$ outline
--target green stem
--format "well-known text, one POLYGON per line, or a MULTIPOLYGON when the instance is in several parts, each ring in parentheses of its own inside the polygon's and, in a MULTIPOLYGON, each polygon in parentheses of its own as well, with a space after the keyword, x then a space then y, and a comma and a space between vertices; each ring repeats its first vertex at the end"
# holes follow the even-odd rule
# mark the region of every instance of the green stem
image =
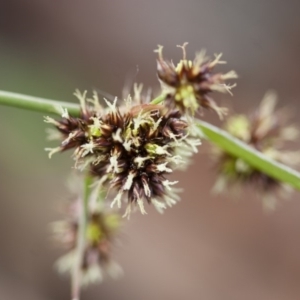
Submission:
POLYGON ((86 175, 84 183, 84 192, 80 209, 80 214, 78 230, 75 259, 74 267, 72 271, 72 283, 71 288, 72 300, 79 300, 80 298, 81 285, 82 271, 82 267, 84 255, 86 241, 85 236, 86 238, 86 230, 88 215, 88 202, 91 190, 92 176, 86 175))
MULTIPOLYGON (((60 107, 67 108, 70 115, 75 116, 79 116, 79 106, 73 103, 54 100, 48 99, 16 93, 4 91, 0 91, 0 104, 12 107, 25 109, 44 113, 57 114, 61 113, 60 107)), ((151 104, 159 104, 164 101, 166 95, 162 94, 157 97, 151 101, 151 104)))
MULTIPOLYGON (((270 176, 288 184, 289 184, 300 191, 300 173, 288 167, 269 158, 232 136, 226 132, 214 126, 203 121, 197 121, 199 126, 207 139, 233 155, 242 159, 257 169, 270 176)), ((49 113, 60 114, 59 107, 67 108, 70 115, 74 116, 78 116, 80 111, 79 105, 71 103, 50 100, 3 91, 0 91, 0 104, 16 107, 28 109, 45 113, 49 113)), ((151 102, 153 104, 159 104, 165 99, 165 95, 162 94, 151 102)))
POLYGON ((231 135, 225 131, 203 121, 197 120, 197 124, 204 134, 205 138, 211 142, 215 144, 228 153, 233 155, 242 159, 250 165, 273 178, 283 182, 287 183, 300 191, 300 173, 284 165, 269 158, 260 152, 249 146, 231 135))
POLYGON ((15 93, 4 91, 0 91, 0 104, 17 108, 21 108, 33 111, 37 111, 43 113, 60 114, 60 107, 68 108, 68 110, 71 115, 75 115, 79 114, 78 105, 71 103, 52 100, 31 96, 15 93))

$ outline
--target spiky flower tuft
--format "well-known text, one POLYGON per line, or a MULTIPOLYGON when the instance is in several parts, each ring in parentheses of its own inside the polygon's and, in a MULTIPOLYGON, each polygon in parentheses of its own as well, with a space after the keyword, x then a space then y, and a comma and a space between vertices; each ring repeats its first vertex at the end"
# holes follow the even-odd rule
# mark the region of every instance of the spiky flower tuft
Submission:
MULTIPOLYGON (((114 195, 110 206, 116 205, 120 207, 123 200, 127 202, 125 216, 129 216, 133 205, 137 203, 141 212, 145 214, 144 202, 152 203, 160 212, 167 206, 172 206, 179 199, 173 187, 178 181, 170 181, 165 177, 176 168, 184 166, 187 162, 186 158, 196 151, 200 141, 190 136, 188 123, 182 118, 180 112, 159 105, 135 103, 133 104, 130 97, 125 105, 118 107, 116 99, 113 103, 106 101, 108 108, 104 109, 97 104, 87 105, 90 101, 83 99, 81 103, 81 117, 75 118, 65 116, 62 120, 58 121, 47 118, 46 121, 54 124, 58 130, 62 133, 63 139, 61 146, 50 150, 50 154, 72 148, 74 149, 75 166, 80 169, 89 168, 91 173, 98 181, 96 185, 98 189, 106 189, 114 195)), ((86 96, 79 94, 80 99, 86 96)))
MULTIPOLYGON (((241 115, 235 115, 229 118, 225 125, 225 129, 234 136, 269 157, 277 161, 290 165, 295 165, 299 164, 299 152, 286 150, 286 145, 288 141, 292 141, 298 136, 298 130, 294 127, 290 125, 286 126, 287 114, 283 111, 275 111, 276 97, 275 93, 269 92, 265 96, 257 110, 249 116, 241 115)), ((241 159, 214 147, 214 156, 219 175, 218 179, 214 188, 214 192, 222 192, 230 186, 240 183, 252 186, 263 201, 264 206, 268 209, 274 209, 276 202, 276 196, 285 197, 290 190, 286 185, 254 168, 241 159)))
POLYGON ((227 109, 225 108, 218 107, 214 100, 209 95, 212 91, 227 92, 231 94, 231 90, 236 84, 230 85, 225 84, 225 80, 237 78, 237 75, 233 70, 225 74, 219 73, 213 73, 214 67, 218 64, 223 64, 227 62, 221 60, 222 54, 215 55, 215 59, 211 60, 207 57, 204 50, 196 54, 194 61, 191 61, 186 58, 186 52, 185 48, 187 44, 186 42, 183 46, 177 46, 183 48, 183 59, 175 66, 173 62, 164 60, 162 53, 162 46, 158 47, 157 71, 158 77, 161 83, 163 91, 166 95, 166 104, 172 107, 179 108, 182 112, 194 115, 198 111, 201 109, 212 109, 218 114, 221 119, 227 113, 227 109))
MULTIPOLYGON (((120 216, 114 212, 107 208, 106 208, 99 212, 89 210, 87 214, 87 224, 85 234, 85 242, 81 266, 81 270, 82 274, 81 279, 81 285, 86 285, 98 282, 103 280, 104 276, 108 275, 114 278, 119 276, 122 272, 120 267, 112 258, 112 244, 113 244, 117 234, 120 230, 120 216)), ((78 229, 80 220, 81 208, 77 200, 71 203, 65 220, 56 222, 52 224, 52 228, 55 235, 55 239, 65 248, 70 251, 57 260, 56 267, 60 273, 71 273, 73 270, 73 266, 76 260, 76 250, 79 232, 78 229)))

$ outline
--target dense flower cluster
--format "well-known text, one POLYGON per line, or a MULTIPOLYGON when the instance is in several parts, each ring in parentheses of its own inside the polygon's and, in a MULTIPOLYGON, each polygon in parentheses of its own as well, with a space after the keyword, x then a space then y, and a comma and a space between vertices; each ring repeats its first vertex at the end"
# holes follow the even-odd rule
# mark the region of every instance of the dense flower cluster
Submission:
MULTIPOLYGON (((110 210, 106 209, 100 212, 89 209, 87 215, 87 224, 85 234, 85 242, 81 266, 82 274, 82 279, 81 284, 85 285, 96 282, 101 281, 105 275, 116 277, 120 275, 122 271, 118 264, 111 258, 112 246, 117 234, 120 230, 120 216, 116 213, 110 210)), ((69 251, 57 261, 56 265, 60 273, 71 273, 76 257, 76 248, 78 240, 78 230, 81 212, 80 199, 75 200, 69 206, 65 220, 55 222, 52 227, 57 241, 65 248, 69 251)))
MULTIPOLYGON (((285 150, 286 143, 295 139, 298 134, 298 130, 292 126, 286 126, 287 114, 283 111, 275 111, 276 97, 272 92, 266 94, 260 105, 256 111, 248 117, 244 115, 235 115, 229 118, 225 125, 225 129, 231 134, 267 156, 275 160, 286 164, 299 163, 299 152, 285 150)), ((251 185, 254 189, 259 197, 261 197, 266 208, 273 208, 276 203, 276 194, 284 197, 289 190, 288 187, 279 181, 265 174, 251 166, 241 159, 225 152, 218 148, 214 148, 215 157, 218 173, 218 179, 215 188, 215 192, 222 192, 230 186, 240 183, 251 185)))
POLYGON ((122 198, 127 200, 126 216, 130 215, 132 204, 138 204, 141 212, 145 214, 144 202, 152 203, 159 211, 174 204, 179 199, 172 186, 178 181, 170 181, 165 177, 177 167, 183 167, 187 162, 187 158, 197 151, 197 146, 201 142, 189 135, 189 126, 178 110, 172 110, 160 105, 133 103, 129 97, 123 106, 117 107, 117 101, 112 102, 106 101, 108 107, 105 109, 99 105, 98 99, 94 98, 91 105, 85 94, 75 93, 81 103, 81 116, 76 118, 70 116, 64 110, 61 121, 46 117, 45 121, 54 124, 61 134, 62 140, 60 147, 49 149, 51 155, 56 152, 64 151, 68 149, 74 149, 75 166, 80 169, 89 168, 92 175, 99 180, 96 186, 100 189, 103 187, 115 194, 111 204, 121 207, 122 198))
POLYGON ((214 60, 211 61, 206 55, 204 51, 199 52, 193 61, 187 60, 186 55, 185 47, 187 43, 182 46, 178 46, 183 49, 183 59, 175 66, 173 62, 164 60, 162 53, 162 46, 158 47, 157 71, 158 77, 161 83, 162 88, 166 95, 166 104, 172 107, 176 107, 185 113, 190 113, 193 115, 200 109, 211 109, 217 112, 220 118, 227 112, 226 108, 218 107, 214 100, 209 95, 211 91, 227 92, 231 93, 230 90, 236 85, 229 85, 225 84, 225 80, 237 78, 237 75, 233 70, 225 74, 219 73, 213 73, 214 67, 218 64, 223 64, 227 62, 223 61, 220 61, 222 54, 216 55, 214 60))

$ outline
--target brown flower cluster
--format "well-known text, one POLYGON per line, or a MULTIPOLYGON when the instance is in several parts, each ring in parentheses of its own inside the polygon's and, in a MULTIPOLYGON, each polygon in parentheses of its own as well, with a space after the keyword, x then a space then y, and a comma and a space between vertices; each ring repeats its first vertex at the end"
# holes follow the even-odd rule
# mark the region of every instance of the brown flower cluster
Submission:
MULTIPOLYGON (((287 142, 295 140, 298 135, 298 131, 293 125, 286 125, 288 114, 283 110, 275 110, 276 100, 276 95, 270 91, 265 96, 257 110, 248 116, 242 115, 234 115, 229 118, 225 124, 225 128, 229 133, 270 158, 288 165, 299 163, 299 152, 286 150, 287 142)), ((222 192, 230 186, 237 186, 241 183, 253 187, 259 197, 262 198, 264 206, 268 209, 274 209, 276 202, 276 196, 286 197, 290 189, 281 182, 258 170, 248 164, 240 158, 225 152, 218 148, 214 148, 214 153, 218 174, 218 178, 214 190, 217 192, 222 192)))
POLYGON ((82 170, 88 168, 97 181, 96 187, 100 190, 104 188, 113 194, 111 206, 116 204, 120 209, 122 200, 126 200, 127 204, 125 215, 129 217, 133 204, 137 204, 141 212, 145 214, 144 202, 151 203, 161 212, 167 206, 171 206, 179 199, 172 186, 178 182, 171 182, 165 177, 177 167, 183 167, 187 162, 187 157, 197 150, 196 146, 200 144, 199 140, 189 136, 189 127, 187 121, 183 119, 180 112, 160 105, 133 103, 129 97, 125 105, 118 107, 116 99, 113 103, 106 100, 107 108, 105 109, 99 105, 98 99, 94 98, 92 102, 83 94, 75 92, 81 103, 81 113, 79 118, 70 117, 64 110, 61 121, 46 117, 45 121, 54 124, 60 133, 62 141, 60 146, 49 150, 51 155, 56 152, 74 149, 75 167, 82 170))
MULTIPOLYGON (((111 254, 112 246, 120 229, 120 215, 108 209, 98 212, 89 208, 87 215, 87 223, 85 233, 85 238, 86 242, 83 251, 83 256, 81 262, 82 277, 81 284, 84 285, 100 281, 107 275, 111 277, 118 277, 122 272, 122 271, 118 264, 112 259, 111 254)), ((72 272, 73 266, 76 260, 76 248, 78 241, 78 234, 81 211, 80 198, 71 202, 67 210, 67 214, 64 221, 58 221, 52 224, 53 230, 56 240, 69 251, 56 262, 56 267, 60 273, 67 273, 72 272)))
POLYGON ((227 92, 231 93, 231 90, 236 84, 230 85, 225 84, 225 80, 237 78, 237 75, 233 70, 225 74, 219 73, 213 73, 214 69, 217 64, 223 64, 227 62, 223 61, 220 61, 222 54, 216 55, 214 60, 210 60, 206 55, 205 50, 198 53, 193 61, 187 60, 185 48, 187 44, 186 42, 183 46, 178 46, 183 49, 183 58, 176 66, 170 61, 164 60, 162 53, 162 46, 158 47, 157 71, 158 77, 161 83, 162 88, 166 95, 166 105, 178 108, 184 113, 188 113, 193 115, 200 109, 211 109, 217 112, 217 113, 221 119, 228 110, 225 108, 218 107, 214 100, 209 95, 212 91, 227 92))

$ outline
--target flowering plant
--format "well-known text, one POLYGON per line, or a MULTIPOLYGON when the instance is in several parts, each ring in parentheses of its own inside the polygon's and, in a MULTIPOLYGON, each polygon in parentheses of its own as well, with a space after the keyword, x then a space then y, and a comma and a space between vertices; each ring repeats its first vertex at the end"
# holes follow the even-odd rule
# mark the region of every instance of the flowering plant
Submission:
POLYGON ((101 280, 106 274, 115 277, 121 273, 121 267, 112 259, 111 250, 123 223, 121 216, 128 218, 137 209, 144 215, 147 210, 146 205, 152 205, 161 213, 168 207, 173 206, 180 199, 179 194, 178 181, 170 181, 168 175, 176 170, 186 170, 194 155, 201 150, 201 140, 206 140, 214 145, 210 155, 215 160, 217 175, 215 190, 221 192, 233 185, 252 184, 267 207, 274 207, 277 196, 293 189, 300 189, 300 174, 284 164, 292 161, 285 158, 293 156, 294 167, 297 162, 298 153, 287 150, 284 146, 286 140, 295 140, 298 132, 294 126, 286 125, 286 113, 274 110, 275 96, 269 93, 260 106, 251 116, 233 115, 226 120, 222 129, 202 121, 204 110, 212 110, 223 120, 229 110, 218 106, 211 96, 213 92, 230 93, 235 84, 224 83, 238 77, 234 70, 223 74, 214 72, 214 68, 219 64, 224 64, 219 53, 214 59, 208 58, 204 51, 199 52, 193 62, 186 58, 185 44, 181 47, 183 51, 183 59, 176 65, 162 56, 162 46, 158 47, 157 74, 161 87, 161 94, 153 100, 143 94, 142 85, 134 84, 133 93, 122 100, 111 101, 99 99, 95 91, 91 98, 84 92, 75 91, 80 105, 0 91, 0 104, 29 109, 48 114, 61 115, 59 119, 46 115, 44 121, 52 125, 48 133, 50 139, 59 140, 59 144, 54 148, 46 148, 51 158, 54 153, 73 150, 74 167, 80 175, 73 201, 68 206, 67 212, 64 220, 53 224, 53 231, 56 239, 70 251, 57 261, 56 265, 61 272, 70 271, 72 279, 72 299, 79 299, 81 286, 101 280))

